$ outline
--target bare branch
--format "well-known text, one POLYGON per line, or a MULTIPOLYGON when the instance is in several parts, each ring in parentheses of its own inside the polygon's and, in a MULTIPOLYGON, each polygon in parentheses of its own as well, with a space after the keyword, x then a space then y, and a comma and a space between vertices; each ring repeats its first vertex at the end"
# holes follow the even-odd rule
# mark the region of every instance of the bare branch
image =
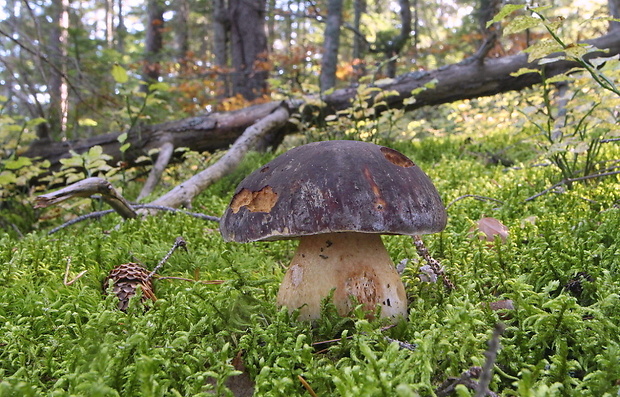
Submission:
POLYGON ((137 202, 151 194, 161 178, 162 175, 169 163, 172 157, 174 150, 174 144, 169 141, 163 143, 160 149, 155 163, 152 168, 147 180, 137 198, 137 202))
POLYGON ((494 198, 478 195, 471 194, 467 194, 458 197, 450 202, 447 206, 446 204, 446 210, 450 207, 457 202, 466 198, 473 198, 477 200, 484 201, 491 201, 496 202, 503 205, 503 201, 494 198))
POLYGON ((147 275, 147 280, 150 280, 164 264, 168 261, 171 256, 178 248, 182 248, 187 251, 186 241, 181 237, 177 237, 174 244, 169 251, 161 260, 151 272, 147 275))
POLYGON ((194 176, 185 182, 179 185, 158 199, 152 202, 153 205, 161 205, 169 207, 190 206, 194 198, 214 182, 233 171, 249 151, 254 147, 256 143, 261 137, 274 130, 283 126, 289 120, 289 110, 282 104, 271 113, 246 129, 244 133, 239 137, 223 157, 214 164, 194 176))
POLYGON ((620 174, 620 171, 612 171, 610 172, 606 172, 597 174, 593 174, 580 177, 572 178, 568 178, 561 181, 553 185, 539 193, 536 194, 524 200, 525 202, 529 202, 563 185, 568 184, 579 181, 598 178, 603 177, 620 174))
POLYGON ((505 325, 500 323, 495 326, 492 338, 489 342, 489 347, 485 354, 486 360, 479 378, 479 381, 475 397, 485 397, 491 393, 488 388, 492 378, 493 370, 498 352, 501 348, 500 341, 500 337, 505 330, 505 325))
POLYGON ((36 201, 35 208, 45 208, 74 197, 89 197, 95 194, 101 194, 104 201, 108 204, 125 219, 136 218, 137 214, 130 203, 105 179, 93 177, 82 180, 59 190, 55 192, 38 196, 35 200, 36 201))
POLYGON ((422 239, 419 235, 412 236, 418 255, 423 258, 428 265, 436 275, 441 276, 445 287, 453 291, 456 287, 454 283, 449 279, 445 273, 443 268, 439 262, 430 255, 422 239))

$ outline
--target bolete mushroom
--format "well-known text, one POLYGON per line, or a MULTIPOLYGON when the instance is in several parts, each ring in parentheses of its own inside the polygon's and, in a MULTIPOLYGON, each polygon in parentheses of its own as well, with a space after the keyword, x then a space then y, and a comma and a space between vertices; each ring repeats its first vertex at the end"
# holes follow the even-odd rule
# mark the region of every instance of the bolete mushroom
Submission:
POLYGON ((412 235, 439 232, 446 226, 446 212, 439 194, 427 175, 408 158, 396 150, 366 142, 352 141, 325 141, 303 145, 288 151, 246 177, 239 185, 221 220, 220 231, 226 241, 246 242, 298 238, 300 242, 279 290, 277 303, 292 310, 300 309, 300 319, 315 319, 320 316, 321 302, 334 290, 333 301, 340 315, 347 315, 354 307, 354 302, 362 304, 371 317, 377 305, 381 305, 381 317, 407 316, 407 302, 404 286, 383 244, 380 234, 399 234, 412 235))

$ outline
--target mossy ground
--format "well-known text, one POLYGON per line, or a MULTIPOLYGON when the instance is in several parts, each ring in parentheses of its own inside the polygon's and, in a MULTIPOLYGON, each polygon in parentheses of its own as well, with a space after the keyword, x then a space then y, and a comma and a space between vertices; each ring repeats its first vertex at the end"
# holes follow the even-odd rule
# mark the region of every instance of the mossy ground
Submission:
MULTIPOLYGON (((295 241, 248 244, 223 243, 216 224, 178 214, 166 214, 122 222, 115 214, 101 220, 79 223, 50 236, 43 229, 18 240, 6 234, 0 241, 0 396, 78 395, 91 396, 152 396, 229 395, 240 356, 247 374, 255 383, 256 396, 309 395, 302 379, 320 396, 431 396, 442 382, 484 362, 488 342, 497 323, 506 324, 490 389, 506 396, 616 396, 620 389, 620 266, 619 259, 620 218, 618 178, 595 179, 524 201, 559 180, 557 168, 537 163, 535 147, 506 129, 482 135, 434 135, 390 144, 408 155, 430 175, 449 207, 449 223, 444 233, 424 237, 429 249, 458 288, 448 292, 441 283, 424 283, 418 277, 420 264, 410 237, 385 236, 386 245, 395 262, 410 259, 403 275, 410 302, 409 320, 387 330, 383 320, 367 321, 359 311, 351 318, 338 318, 328 304, 322 319, 313 325, 298 322, 275 305, 275 294, 295 247, 295 241), (136 260, 151 270, 179 235, 187 240, 189 252, 176 252, 159 274, 203 280, 226 280, 220 286, 177 280, 155 280, 157 300, 145 313, 138 300, 132 300, 128 313, 117 311, 115 297, 102 295, 101 281, 114 266, 136 260), (511 230, 508 242, 490 244, 471 237, 470 230, 483 215, 497 218, 511 230), (86 275, 68 287, 62 283, 67 260, 71 261, 71 276, 87 269, 86 275), (511 299, 515 310, 492 311, 489 302, 511 299), (386 337, 416 345, 416 350, 403 349, 386 337), (464 195, 479 195, 495 200, 481 200, 464 195)), ((194 203, 194 211, 221 215, 236 183, 246 173, 269 160, 270 156, 254 155, 235 174, 211 187, 194 203)), ((474 394, 461 386, 458 395, 474 394)), ((618 158, 612 147, 606 157, 618 158)))

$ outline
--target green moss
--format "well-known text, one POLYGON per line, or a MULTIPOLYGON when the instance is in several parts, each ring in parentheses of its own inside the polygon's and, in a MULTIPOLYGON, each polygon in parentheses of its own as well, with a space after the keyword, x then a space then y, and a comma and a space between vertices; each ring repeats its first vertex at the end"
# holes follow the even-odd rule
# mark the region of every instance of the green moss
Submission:
MULTIPOLYGON (((327 303, 322 317, 315 325, 301 323, 275 305, 276 292, 295 247, 295 241, 248 244, 224 243, 214 223, 172 213, 124 222, 114 214, 101 220, 79 223, 50 236, 35 231, 20 239, 6 233, 0 239, 0 395, 137 395, 231 395, 238 370, 235 357, 241 357, 258 395, 308 395, 301 378, 319 395, 344 395, 400 396, 431 395, 446 380, 482 363, 494 325, 502 321, 506 326, 491 388, 503 395, 554 396, 610 396, 618 394, 620 329, 619 298, 620 282, 620 211, 615 207, 620 197, 615 177, 574 184, 570 190, 550 192, 530 201, 525 200, 558 181, 558 172, 551 166, 532 166, 540 163, 539 154, 528 150, 518 133, 507 129, 467 140, 466 133, 397 142, 392 145, 411 157, 431 176, 449 207, 449 222, 445 232, 424 237, 430 251, 440 261, 458 289, 449 292, 439 283, 425 283, 418 276, 421 265, 409 236, 385 236, 386 245, 394 261, 409 260, 403 276, 410 302, 409 320, 387 330, 383 320, 367 321, 361 312, 342 320, 327 303), (102 295, 101 282, 111 268, 126 262, 139 262, 151 270, 179 235, 187 240, 189 252, 177 251, 159 273, 163 276, 226 282, 216 285, 170 279, 155 281, 158 300, 145 312, 138 301, 132 299, 128 313, 117 312, 115 297, 102 295), (470 230, 483 215, 497 218, 511 230, 508 242, 491 244, 472 239, 470 230), (501 151, 503 141, 512 147, 504 152, 515 165, 496 164, 475 153, 501 151), (86 275, 68 287, 62 284, 67 261, 71 261, 71 277, 86 269, 86 275), (511 299, 514 310, 492 311, 488 303, 511 299), (415 350, 402 349, 388 337, 417 346, 415 350)), ((223 213, 236 182, 274 155, 252 155, 238 171, 205 191, 194 203, 194 210, 215 215, 223 213)), ((610 149, 607 159, 618 155, 610 149)))

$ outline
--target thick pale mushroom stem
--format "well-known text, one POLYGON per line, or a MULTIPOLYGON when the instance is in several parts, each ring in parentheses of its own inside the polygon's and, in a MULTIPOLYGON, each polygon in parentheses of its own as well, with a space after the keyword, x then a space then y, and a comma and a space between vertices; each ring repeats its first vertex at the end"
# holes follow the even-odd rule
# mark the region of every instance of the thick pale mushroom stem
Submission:
POLYGON ((277 298, 278 305, 287 306, 291 311, 300 308, 300 320, 312 320, 320 317, 321 302, 335 288, 333 300, 339 314, 345 316, 349 314, 354 307, 354 302, 361 303, 371 318, 377 305, 381 305, 381 317, 406 318, 407 312, 407 301, 404 286, 387 252, 379 234, 344 232, 305 236, 300 238, 300 243, 282 283, 277 298))

